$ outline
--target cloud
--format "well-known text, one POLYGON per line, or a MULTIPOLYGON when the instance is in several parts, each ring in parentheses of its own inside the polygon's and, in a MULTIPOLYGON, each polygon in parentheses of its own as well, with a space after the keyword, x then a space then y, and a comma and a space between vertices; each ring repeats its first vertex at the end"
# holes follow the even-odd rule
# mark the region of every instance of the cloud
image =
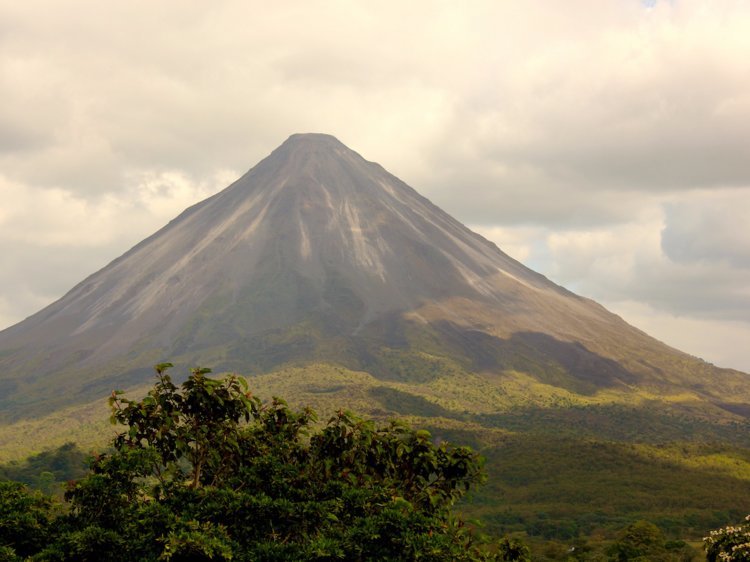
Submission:
POLYGON ((710 358, 710 362, 722 367, 730 367, 750 373, 750 360, 746 351, 747 343, 750 339, 750 327, 747 322, 735 321, 716 321, 666 313, 635 301, 606 303, 609 309, 627 319, 646 332, 667 344, 701 358, 710 358))
MULTIPOLYGON (((659 190, 740 184, 749 172, 747 119, 750 115, 746 57, 736 55, 750 49, 747 8, 721 1, 711 10, 699 2, 657 3, 648 10, 637 2, 574 1, 561 10, 542 1, 516 5, 480 2, 458 9, 448 4, 383 2, 373 6, 326 2, 292 3, 272 9, 255 3, 137 2, 114 6, 80 0, 64 5, 41 1, 3 7, 7 31, 3 37, 4 113, 15 120, 3 145, 24 156, 0 159, 5 173, 47 186, 54 185, 88 196, 122 189, 122 175, 131 167, 182 168, 194 175, 209 175, 214 167, 242 169, 263 156, 263 147, 277 143, 293 131, 329 130, 448 201, 450 186, 479 179, 473 206, 466 205, 467 213, 480 213, 494 200, 493 185, 533 191, 547 185, 580 201, 606 190, 659 190), (426 162, 412 164, 415 153, 426 162)), ((521 207, 533 219, 548 221, 550 214, 521 207)), ((588 207, 607 208, 603 200, 588 207)))
POLYGON ((676 262, 687 264, 703 263, 720 265, 724 263, 739 269, 750 270, 750 238, 745 227, 750 224, 750 189, 730 190, 719 193, 704 193, 696 196, 690 201, 677 201, 666 206, 665 227, 662 234, 662 247, 667 257, 676 262))
POLYGON ((430 1, 359 3, 322 0, 285 2, 168 0, 126 2, 28 0, 0 3, 0 259, 5 270, 17 273, 0 280, 0 326, 29 314, 171 219, 186 206, 225 185, 269 153, 292 132, 330 132, 368 159, 377 161, 445 209, 542 273, 584 294, 610 303, 637 302, 653 313, 704 322, 747 322, 750 251, 746 235, 750 164, 750 4, 728 0, 682 0, 678 1, 600 0, 447 3, 430 1))
POLYGON ((479 230, 503 247, 507 239, 512 249, 522 238, 525 242, 522 248, 526 263, 533 263, 540 271, 559 283, 587 296, 610 303, 636 301, 661 313, 713 320, 748 322, 750 312, 750 263, 747 259, 748 244, 741 227, 746 219, 750 190, 710 194, 697 192, 680 196, 678 204, 669 196, 659 205, 648 205, 629 222, 594 228, 561 230, 520 228, 479 230))
POLYGON ((465 92, 455 105, 452 119, 443 136, 435 141, 434 168, 448 164, 448 172, 438 182, 441 202, 450 203, 451 186, 465 184, 476 186, 473 197, 459 202, 463 214, 492 220, 488 209, 497 208, 501 219, 538 223, 583 224, 626 219, 637 197, 690 190, 747 186, 750 175, 750 131, 744 125, 750 118, 750 59, 741 53, 750 53, 750 17, 747 6, 698 2, 658 3, 650 10, 633 10, 633 4, 601 2, 604 7, 587 12, 584 26, 567 21, 551 27, 543 38, 529 21, 520 30, 531 31, 532 38, 521 39, 522 51, 516 60, 504 55, 487 54, 486 73, 470 92, 465 92))
POLYGON ((0 187, 5 203, 0 209, 1 270, 13 273, 3 276, 0 295, 0 321, 5 320, 4 327, 20 320, 54 301, 87 276, 108 263, 144 238, 144 233, 154 232, 188 206, 207 197, 237 178, 237 174, 230 171, 217 172, 212 182, 196 183, 180 172, 133 174, 128 180, 129 190, 118 195, 111 195, 91 201, 57 188, 40 190, 12 182, 0 175, 0 187))
POLYGON ((747 241, 742 229, 750 193, 730 191, 715 199, 709 193, 697 193, 679 197, 679 202, 668 196, 659 205, 647 206, 629 222, 592 228, 559 230, 545 227, 513 226, 498 228, 477 228, 476 230, 531 267, 580 294, 593 298, 641 329, 671 345, 720 365, 750 371, 750 358, 746 350, 750 329, 750 268, 746 259, 747 241))

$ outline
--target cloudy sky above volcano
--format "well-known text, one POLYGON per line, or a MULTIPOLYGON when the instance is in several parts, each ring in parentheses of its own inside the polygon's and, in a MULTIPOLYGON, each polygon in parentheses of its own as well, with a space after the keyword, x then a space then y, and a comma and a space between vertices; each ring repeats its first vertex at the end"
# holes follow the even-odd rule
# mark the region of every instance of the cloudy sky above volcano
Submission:
POLYGON ((0 329, 31 315, 167 222, 187 206, 225 187, 294 132, 327 132, 396 175, 513 256, 562 285, 598 301, 661 340, 720 365, 750 370, 750 2, 735 0, 418 1, 289 1, 285 2, 168 0, 118 2, 102 1, 0 0, 0 319, 0 329))

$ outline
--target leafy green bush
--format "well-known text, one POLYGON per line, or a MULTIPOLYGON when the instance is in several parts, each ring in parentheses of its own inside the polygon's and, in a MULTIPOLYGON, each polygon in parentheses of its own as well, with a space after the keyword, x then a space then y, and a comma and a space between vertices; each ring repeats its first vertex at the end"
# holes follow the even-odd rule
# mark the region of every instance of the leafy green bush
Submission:
MULTIPOLYGON (((745 562, 750 561, 750 524, 745 523, 734 526, 727 526, 710 532, 709 536, 704 538, 704 547, 706 551, 706 557, 708 562, 724 561, 739 562, 745 562)), ((750 521, 750 516, 746 516, 746 521, 750 521)))
POLYGON ((40 545, 44 545, 49 539, 51 535, 51 522, 55 514, 51 499, 44 497, 40 492, 31 492, 21 483, 6 481, 0 481, 0 560, 15 560, 16 555, 20 559, 36 552, 40 545))
MULTIPOLYGON (((282 399, 263 404, 247 390, 246 381, 234 375, 218 380, 207 378, 208 369, 198 369, 178 388, 166 373, 171 364, 157 365, 157 383, 143 400, 129 400, 117 391, 111 396, 112 421, 127 427, 114 441, 112 452, 93 459, 90 474, 68 489, 69 513, 56 519, 53 533, 42 517, 36 535, 30 532, 38 561, 215 560, 400 560, 459 561, 528 559, 528 549, 514 541, 492 546, 481 540, 451 511, 455 502, 484 479, 481 458, 469 448, 433 443, 429 431, 411 429, 397 422, 381 427, 341 410, 318 430, 313 410, 291 411, 282 399)), ((13 535, 0 541, 21 556, 33 553, 13 535)), ((36 519, 32 518, 24 524, 33 531, 36 519)), ((23 502, 41 501, 28 496, 23 502)))

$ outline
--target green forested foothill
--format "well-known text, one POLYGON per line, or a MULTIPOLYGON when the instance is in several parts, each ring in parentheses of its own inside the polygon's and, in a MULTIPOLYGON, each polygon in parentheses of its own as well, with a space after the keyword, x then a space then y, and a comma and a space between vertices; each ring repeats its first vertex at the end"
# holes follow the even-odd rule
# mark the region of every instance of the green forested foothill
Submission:
POLYGON ((568 541, 580 536, 595 535, 613 537, 620 529, 640 519, 645 519, 657 524, 669 538, 701 539, 707 530, 740 520, 750 502, 750 480, 745 472, 748 467, 747 450, 724 445, 677 444, 657 446, 527 434, 509 436, 504 443, 481 449, 492 477, 464 510, 482 519, 492 533, 522 532, 535 537, 568 541))
MULTIPOLYGON (((160 520, 154 525, 166 525, 163 535, 152 535, 149 540, 193 540, 203 535, 208 545, 222 543, 215 529, 205 527, 205 521, 218 522, 220 517, 183 508, 194 501, 206 506, 242 505, 248 510, 248 477, 270 476, 283 480, 288 463, 306 474, 327 475, 289 484, 288 490, 311 499, 300 518, 317 513, 316 536, 326 536, 345 519, 337 512, 360 504, 355 502, 336 507, 330 500, 346 487, 360 485, 348 479, 342 482, 320 468, 323 451, 311 447, 336 427, 348 428, 361 448, 373 443, 419 442, 416 436, 427 436, 397 424, 380 427, 335 410, 335 403, 348 403, 339 391, 343 380, 359 382, 358 390, 348 393, 358 409, 377 399, 383 416, 411 413, 408 423, 430 431, 429 443, 465 443, 482 452, 488 482, 460 500, 452 510, 468 519, 481 519, 483 534, 519 537, 530 546, 535 560, 596 560, 610 557, 607 551, 630 526, 644 519, 656 525, 662 534, 663 559, 688 559, 696 552, 680 541, 692 541, 694 548, 707 531, 741 520, 750 501, 750 451, 735 440, 721 441, 718 436, 731 437, 737 426, 691 422, 696 439, 690 442, 675 440, 684 421, 668 414, 654 412, 641 423, 632 407, 594 407, 536 413, 531 409, 518 413, 509 412, 488 421, 487 415, 456 414, 433 401, 407 392, 408 388, 375 386, 366 374, 348 372, 321 374, 308 367, 306 386, 291 385, 289 373, 253 378, 265 395, 288 394, 295 403, 306 403, 312 395, 316 409, 333 418, 327 427, 309 411, 293 412, 281 401, 262 404, 253 398, 237 412, 250 414, 229 425, 242 439, 228 449, 213 431, 209 459, 221 449, 228 458, 257 440, 260 423, 275 411, 288 416, 281 426, 298 423, 299 430, 283 433, 307 458, 290 457, 280 449, 255 449, 276 460, 267 465, 243 461, 243 476, 237 476, 226 489, 240 488, 239 496, 202 497, 214 488, 201 467, 200 486, 187 486, 194 463, 206 464, 195 456, 195 439, 178 438, 188 427, 178 410, 191 404, 183 396, 220 383, 197 374, 200 385, 194 391, 195 374, 183 389, 161 383, 144 400, 131 403, 115 394, 116 419, 128 428, 114 450, 94 461, 93 472, 69 493, 68 503, 58 504, 33 493, 22 503, 23 488, 13 488, 11 505, 37 506, 30 511, 44 515, 34 536, 46 536, 44 544, 57 544, 68 556, 88 540, 108 536, 140 535, 136 527, 91 528, 88 535, 81 530, 85 493, 97 478, 136 483, 137 497, 155 498, 172 514, 176 509, 180 517, 168 524, 160 520), (158 447, 174 451, 166 474, 163 494, 154 461, 139 457, 158 447), (164 410, 169 403, 178 419, 174 427, 152 415, 164 410), (159 428, 137 440, 133 435, 150 424, 159 428), (338 520, 320 518, 327 508, 338 520), (180 481, 185 489, 179 494, 173 493, 180 481), (59 509, 74 509, 61 519, 59 509), (598 427, 602 417, 611 422, 598 427), (44 522, 55 521, 48 530, 44 522)), ((0 466, 0 479, 20 481, 47 494, 61 496, 66 481, 83 478, 88 472, 83 451, 70 444, 0 466)), ((277 505, 279 498, 264 490, 264 503, 273 499, 273 507, 255 505, 250 512, 265 521, 269 510, 281 517, 293 517, 277 505)), ((254 537, 266 536, 273 545, 286 527, 275 525, 254 537)), ((360 477, 371 483, 370 492, 389 480, 366 472, 360 477)), ((133 507, 129 519, 153 521, 133 507)), ((6 529, 25 528, 14 521, 6 529)), ((93 541, 92 551, 106 547, 93 541)), ((403 492, 392 491, 393 497, 406 497, 403 492)), ((291 503, 294 509, 303 509, 303 503, 291 503)), ((387 486, 396 486, 392 473, 387 486)))
POLYGON ((71 442, 63 445, 53 450, 45 451, 27 458, 24 462, 12 461, 5 465, 0 465, 0 480, 9 480, 22 483, 48 494, 62 492, 64 483, 83 477, 87 471, 87 455, 71 442))
POLYGON ((112 394, 113 421, 127 427, 112 443, 112 452, 95 457, 88 475, 69 486, 64 507, 13 482, 0 486, 0 557, 9 560, 66 561, 333 560, 527 560, 529 551, 514 539, 491 544, 479 539, 452 511, 455 502, 484 479, 481 458, 469 448, 433 443, 429 432, 394 423, 381 427, 341 410, 319 429, 314 429, 315 415, 311 410, 293 411, 280 399, 264 404, 247 391, 244 380, 233 375, 218 381, 206 377, 207 370, 198 369, 178 388, 165 372, 169 364, 158 365, 158 382, 142 401, 130 401, 117 392, 112 394))

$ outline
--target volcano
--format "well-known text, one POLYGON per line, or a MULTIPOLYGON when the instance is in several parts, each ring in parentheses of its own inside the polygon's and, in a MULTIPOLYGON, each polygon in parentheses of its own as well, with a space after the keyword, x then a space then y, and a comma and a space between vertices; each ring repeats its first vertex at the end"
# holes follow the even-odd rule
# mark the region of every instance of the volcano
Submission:
MULTIPOLYGON (((457 386, 480 383, 491 389, 480 409, 486 411, 535 399, 558 401, 578 397, 645 396, 729 420, 744 417, 748 393, 746 374, 718 368, 656 341, 591 300, 573 294, 516 261, 440 209, 376 163, 369 162, 331 136, 320 134, 295 134, 229 187, 192 207, 43 310, 0 333, 0 412, 14 418, 87 401, 108 394, 113 388, 132 387, 150 380, 153 363, 169 360, 180 366, 211 366, 214 370, 256 375, 291 366, 324 365, 366 373, 375 380, 403 385, 431 385, 448 380, 457 386)), ((305 384, 305 369, 300 369, 293 384, 305 384)))

